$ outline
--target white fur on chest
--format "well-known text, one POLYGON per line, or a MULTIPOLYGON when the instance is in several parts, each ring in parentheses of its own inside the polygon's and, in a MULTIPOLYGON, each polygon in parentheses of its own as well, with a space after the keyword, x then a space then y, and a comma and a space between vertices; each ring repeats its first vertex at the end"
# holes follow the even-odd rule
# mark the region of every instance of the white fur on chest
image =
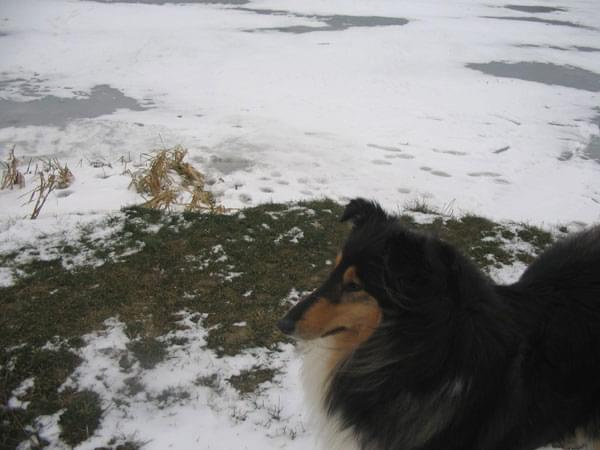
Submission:
MULTIPOLYGON (((299 349, 303 356, 303 364, 301 374, 307 404, 309 408, 309 423, 316 429, 319 447, 325 450, 360 450, 356 431, 352 427, 344 428, 339 414, 328 415, 325 410, 325 399, 331 380, 330 368, 335 355, 332 351, 335 347, 335 342, 329 338, 302 343, 299 349)), ((428 394, 417 396, 408 392, 398 399, 399 416, 394 419, 398 430, 402 430, 402 438, 405 448, 418 448, 443 429, 454 414, 458 399, 468 391, 468 383, 461 379, 456 379, 447 382, 428 394)))
POLYGON ((331 378, 329 370, 332 353, 331 349, 336 344, 329 338, 323 338, 301 344, 300 348, 303 358, 303 364, 301 373, 306 402, 308 407, 310 425, 315 429, 319 448, 330 450, 359 450, 360 447, 357 442, 356 435, 352 428, 343 429, 339 414, 328 415, 325 410, 324 402, 331 378))

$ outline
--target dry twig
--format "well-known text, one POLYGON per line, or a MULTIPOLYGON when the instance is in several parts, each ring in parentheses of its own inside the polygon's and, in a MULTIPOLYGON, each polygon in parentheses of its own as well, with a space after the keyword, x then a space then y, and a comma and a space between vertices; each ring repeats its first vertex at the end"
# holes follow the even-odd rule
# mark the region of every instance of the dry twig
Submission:
POLYGON ((18 165, 18 161, 14 154, 15 146, 13 146, 9 153, 8 161, 1 163, 4 167, 4 173, 2 179, 1 189, 6 189, 10 187, 11 191, 15 186, 19 186, 21 189, 25 187, 25 178, 22 172, 19 171, 17 167, 18 165))
POLYGON ((71 185, 74 180, 74 175, 68 167, 66 163, 63 167, 56 158, 48 161, 48 165, 49 169, 48 172, 54 174, 56 177, 56 189, 66 189, 71 185))
POLYGON ((39 215, 49 196, 55 189, 64 189, 70 186, 74 179, 74 175, 68 167, 67 164, 61 165, 57 159, 48 159, 43 161, 43 166, 42 170, 37 171, 37 164, 35 174, 39 176, 38 184, 29 192, 25 195, 29 195, 29 199, 25 204, 35 203, 30 218, 35 220, 39 215))
POLYGON ((43 171, 39 173, 40 178, 39 183, 31 192, 30 200, 26 203, 31 203, 35 200, 35 204, 30 218, 35 219, 37 218, 47 199, 51 192, 57 188, 57 175, 53 173, 49 173, 46 177, 43 171))

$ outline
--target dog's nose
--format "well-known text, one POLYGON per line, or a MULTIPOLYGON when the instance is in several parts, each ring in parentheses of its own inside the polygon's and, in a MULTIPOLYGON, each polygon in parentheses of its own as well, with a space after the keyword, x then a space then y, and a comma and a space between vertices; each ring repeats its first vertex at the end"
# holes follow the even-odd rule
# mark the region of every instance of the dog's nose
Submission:
POLYGON ((277 322, 277 326, 283 333, 288 335, 293 333, 292 332, 294 331, 295 327, 295 322, 289 319, 287 319, 283 318, 277 322))

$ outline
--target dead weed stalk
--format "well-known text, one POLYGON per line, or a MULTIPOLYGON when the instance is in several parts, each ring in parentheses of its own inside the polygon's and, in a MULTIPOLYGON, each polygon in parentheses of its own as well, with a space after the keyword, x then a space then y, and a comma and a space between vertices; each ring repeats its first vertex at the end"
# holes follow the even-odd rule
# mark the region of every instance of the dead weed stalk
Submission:
POLYGON ((13 186, 17 186, 21 189, 25 187, 25 178, 22 172, 17 168, 18 162, 14 152, 16 146, 13 146, 9 153, 8 158, 6 162, 1 162, 2 166, 4 166, 4 171, 2 179, 2 183, 0 189, 5 189, 10 188, 11 190, 15 187, 13 186))
POLYGON ((35 204, 30 218, 33 219, 37 218, 47 199, 51 192, 57 188, 57 178, 56 174, 47 173, 47 177, 44 172, 39 172, 39 180, 38 184, 30 193, 30 197, 28 203, 32 203, 35 199, 35 204))
POLYGON ((36 219, 46 202, 50 194, 57 189, 66 189, 71 185, 74 179, 74 175, 68 167, 67 164, 61 165, 57 159, 49 159, 43 161, 44 165, 44 169, 38 172, 39 178, 38 183, 33 190, 28 193, 29 199, 26 204, 34 203, 33 210, 30 219, 36 219))
POLYGON ((182 206, 187 210, 204 210, 213 213, 221 213, 226 210, 217 203, 212 193, 206 190, 205 176, 189 163, 184 161, 188 151, 180 145, 172 148, 160 150, 148 158, 146 166, 136 172, 128 171, 132 179, 130 185, 145 198, 143 206, 158 209, 171 209, 174 205, 182 206))
POLYGON ((71 185, 74 180, 74 176, 70 169, 68 168, 67 164, 61 165, 57 159, 53 159, 46 162, 48 169, 48 173, 52 173, 56 175, 57 181, 57 189, 66 189, 71 185))

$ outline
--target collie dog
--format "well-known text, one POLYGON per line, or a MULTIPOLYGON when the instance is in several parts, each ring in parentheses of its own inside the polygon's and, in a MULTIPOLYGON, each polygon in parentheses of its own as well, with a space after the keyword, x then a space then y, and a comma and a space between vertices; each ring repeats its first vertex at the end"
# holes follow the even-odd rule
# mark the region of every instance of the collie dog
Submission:
POLYGON ((409 230, 376 203, 357 198, 347 205, 341 220, 352 222, 353 228, 336 261, 336 266, 321 287, 300 301, 277 323, 281 331, 305 343, 304 379, 309 399, 317 404, 325 449, 414 450, 528 450, 554 444, 569 448, 600 449, 600 227, 576 234, 554 244, 533 262, 514 285, 496 285, 454 247, 436 237, 409 230))

